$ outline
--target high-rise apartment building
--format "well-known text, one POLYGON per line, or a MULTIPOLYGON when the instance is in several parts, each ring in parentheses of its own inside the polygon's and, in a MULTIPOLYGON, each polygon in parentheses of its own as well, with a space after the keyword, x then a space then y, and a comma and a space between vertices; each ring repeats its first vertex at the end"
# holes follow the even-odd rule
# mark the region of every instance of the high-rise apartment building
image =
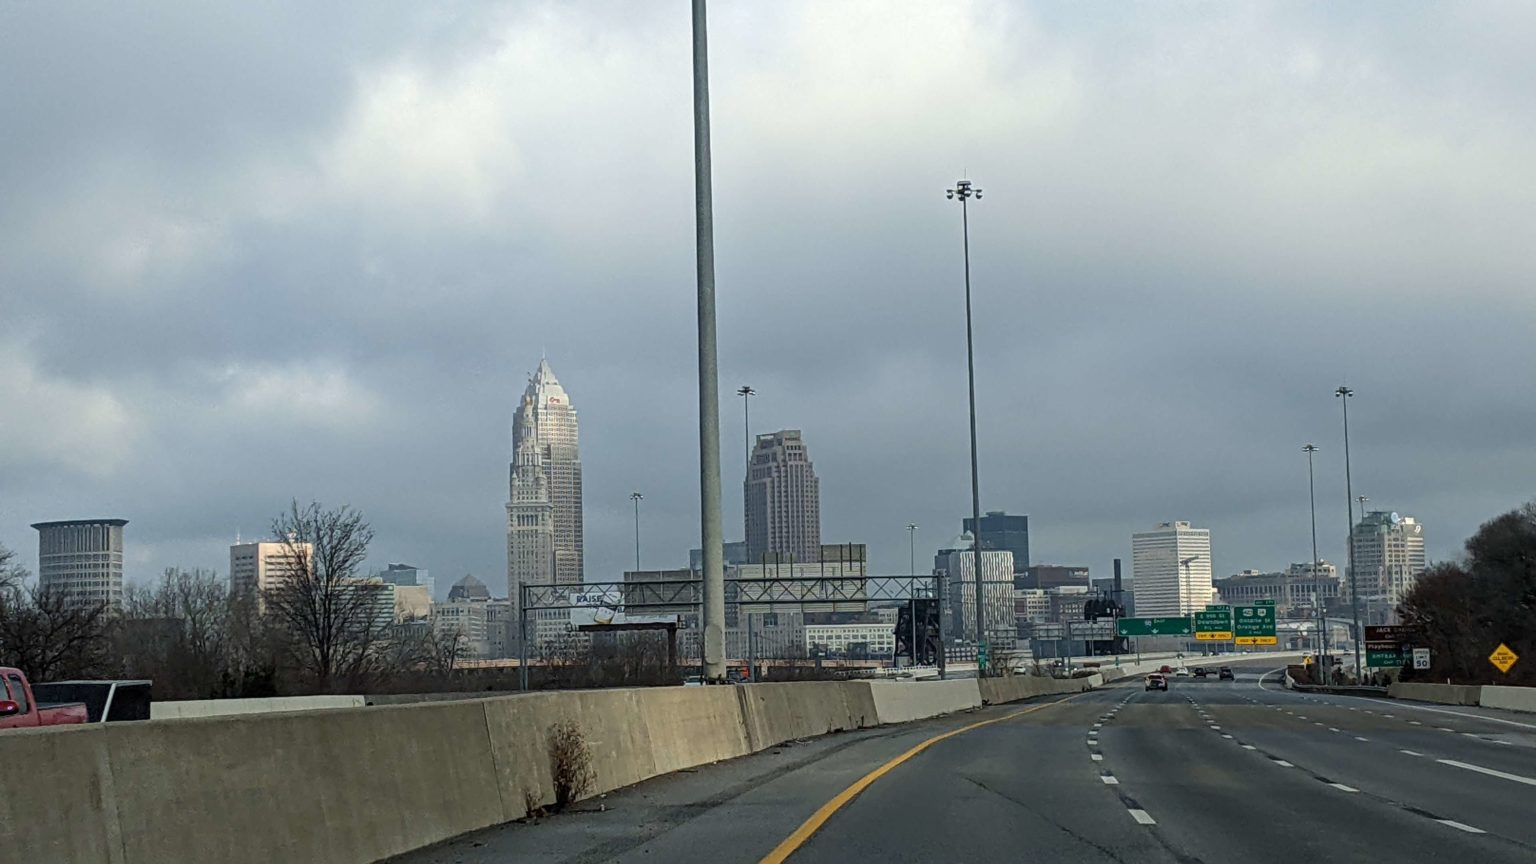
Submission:
POLYGON ((1214 599, 1209 529, 1194 528, 1186 521, 1162 522, 1152 531, 1133 534, 1133 577, 1136 590, 1136 609, 1139 616, 1183 616, 1202 609, 1214 599))
POLYGON ((257 541, 233 544, 230 548, 229 578, 231 594, 254 594, 260 603, 263 595, 294 575, 304 572, 313 550, 311 543, 290 543, 271 541, 257 541))
MULTIPOLYGON (((1414 518, 1387 511, 1370 511, 1362 516, 1353 533, 1353 551, 1354 577, 1367 622, 1384 623, 1395 617, 1395 610, 1426 568, 1423 528, 1414 518)), ((1349 596, 1349 580, 1345 579, 1345 597, 1349 596)))
POLYGON ((123 584, 124 519, 90 519, 43 522, 31 524, 39 533, 39 588, 63 594, 69 606, 91 606, 105 604, 114 609, 121 607, 123 584))
POLYGON ((435 597, 435 580, 426 569, 403 563, 389 563, 386 570, 377 574, 383 581, 400 586, 415 586, 425 588, 429 598, 435 597))
MULTIPOLYGON (((1015 573, 1023 573, 1030 565, 1028 515, 1011 515, 1001 511, 988 511, 981 518, 981 540, 983 550, 1011 551, 1015 573)), ((964 533, 974 533, 975 520, 969 516, 962 519, 962 529, 964 533)))
POLYGON ((792 556, 794 561, 809 562, 818 560, 821 547, 819 503, 819 483, 799 430, 783 430, 756 436, 748 477, 745 482, 745 526, 748 562, 758 562, 773 554, 792 556))

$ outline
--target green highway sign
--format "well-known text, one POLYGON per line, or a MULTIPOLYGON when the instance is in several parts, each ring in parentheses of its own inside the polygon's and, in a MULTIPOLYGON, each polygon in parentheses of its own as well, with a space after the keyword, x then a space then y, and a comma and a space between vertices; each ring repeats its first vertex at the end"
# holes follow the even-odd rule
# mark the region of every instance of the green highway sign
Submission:
POLYGON ((1234 640, 1236 645, 1278 645, 1274 605, 1237 606, 1234 610, 1234 640))
POLYGON ((1119 636, 1187 636, 1193 633, 1190 619, 1186 617, 1151 617, 1149 618, 1122 618, 1117 620, 1117 632, 1119 636))
POLYGON ((1230 607, 1222 606, 1218 607, 1209 607, 1204 611, 1195 613, 1195 637, 1197 641, 1231 641, 1234 637, 1232 618, 1230 607))
POLYGON ((1366 666, 1374 668, 1396 668, 1405 665, 1409 660, 1403 646, 1393 643, 1366 643, 1366 666))

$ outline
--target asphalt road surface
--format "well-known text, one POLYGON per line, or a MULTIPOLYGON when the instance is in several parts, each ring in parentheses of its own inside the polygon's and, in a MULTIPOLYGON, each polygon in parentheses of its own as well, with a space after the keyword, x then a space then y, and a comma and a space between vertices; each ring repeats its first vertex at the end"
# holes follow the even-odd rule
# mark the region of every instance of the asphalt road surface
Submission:
POLYGON ((1019 703, 904 726, 829 736, 654 780, 596 799, 560 816, 494 828, 396 859, 409 864, 485 864, 515 861, 578 862, 925 862, 929 861, 1192 862, 1457 862, 1461 864, 1536 861, 1536 716, 1348 697, 1299 695, 1279 688, 1268 663, 1236 665, 1237 681, 1175 679, 1169 692, 1147 691, 1135 680, 1059 701, 1019 703), (962 729, 901 761, 902 755, 931 738, 962 729), (887 765, 886 772, 859 788, 860 779, 887 765))

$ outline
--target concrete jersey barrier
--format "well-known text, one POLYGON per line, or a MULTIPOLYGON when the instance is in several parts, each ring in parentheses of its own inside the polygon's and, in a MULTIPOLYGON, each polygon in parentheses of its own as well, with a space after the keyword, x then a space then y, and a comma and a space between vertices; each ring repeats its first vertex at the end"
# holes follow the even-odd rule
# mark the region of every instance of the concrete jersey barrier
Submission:
POLYGON ((1439 704, 1473 706, 1480 704, 1481 687, 1473 685, 1455 685, 1409 682, 1396 682, 1389 687, 1388 694, 1391 698, 1430 702, 1439 704))
POLYGON ((1505 686, 1499 685, 1486 685, 1481 688, 1479 699, 1482 706, 1522 712, 1536 712, 1536 687, 1505 686))
POLYGON ((201 717, 360 707, 366 704, 365 697, 360 695, 321 695, 315 696, 280 697, 245 699, 199 700, 151 702, 150 719, 155 720, 195 717, 201 717))

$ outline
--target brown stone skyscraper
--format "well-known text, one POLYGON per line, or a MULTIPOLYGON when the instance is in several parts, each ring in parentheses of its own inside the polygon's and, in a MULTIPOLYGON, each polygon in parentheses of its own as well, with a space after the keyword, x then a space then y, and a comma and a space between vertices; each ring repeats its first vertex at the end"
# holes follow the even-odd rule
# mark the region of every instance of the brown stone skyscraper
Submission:
POLYGON ((773 553, 792 557, 796 562, 813 562, 819 560, 821 542, 819 512, 819 484, 799 430, 785 430, 757 436, 752 454, 749 476, 745 482, 745 528, 748 562, 756 562, 773 553))

